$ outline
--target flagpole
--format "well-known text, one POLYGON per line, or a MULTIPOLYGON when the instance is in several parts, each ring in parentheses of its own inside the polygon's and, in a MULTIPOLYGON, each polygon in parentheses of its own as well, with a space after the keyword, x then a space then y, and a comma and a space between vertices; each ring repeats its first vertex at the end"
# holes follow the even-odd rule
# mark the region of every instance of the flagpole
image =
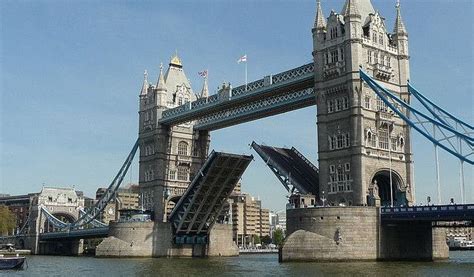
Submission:
POLYGON ((245 61, 245 91, 247 91, 247 86, 248 82, 247 75, 247 61, 245 61))

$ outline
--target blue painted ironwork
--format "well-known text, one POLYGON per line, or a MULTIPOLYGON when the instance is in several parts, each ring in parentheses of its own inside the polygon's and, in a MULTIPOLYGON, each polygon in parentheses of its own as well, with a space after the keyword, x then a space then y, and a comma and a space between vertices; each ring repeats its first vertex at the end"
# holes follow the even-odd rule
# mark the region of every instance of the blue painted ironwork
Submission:
POLYGON ((208 130, 212 130, 229 126, 235 124, 253 120, 273 114, 280 113, 316 104, 316 96, 313 87, 293 91, 266 98, 261 98, 251 102, 243 103, 239 105, 204 115, 197 120, 194 126, 195 130, 203 129, 208 130))
POLYGON ((75 222, 71 223, 67 223, 63 222, 50 213, 44 206, 40 207, 41 211, 46 217, 47 220, 55 227, 64 231, 68 231, 81 228, 84 226, 89 224, 93 226, 93 228, 103 228, 108 225, 95 219, 97 218, 97 216, 102 213, 108 203, 112 200, 121 184, 129 168, 138 149, 139 141, 137 140, 127 158, 119 171, 116 176, 113 180, 100 200, 92 207, 87 211, 81 209, 79 212, 80 216, 75 222))
POLYGON ((192 102, 167 110, 162 113, 162 117, 159 121, 160 124, 173 125, 191 121, 206 121, 206 124, 198 124, 198 128, 219 128, 223 126, 229 126, 224 124, 213 124, 207 120, 214 115, 228 112, 235 113, 239 108, 246 107, 249 114, 239 113, 240 118, 253 118, 259 113, 247 108, 256 103, 264 104, 271 98, 274 106, 268 105, 265 112, 269 112, 273 109, 274 112, 284 106, 283 101, 285 97, 275 102, 274 98, 283 95, 290 98, 292 94, 298 95, 285 105, 290 109, 283 109, 282 112, 297 108, 316 104, 315 97, 309 101, 310 97, 302 97, 301 92, 308 92, 307 89, 311 89, 314 96, 314 64, 310 63, 272 76, 268 76, 251 83, 247 84, 247 90, 245 85, 231 89, 229 94, 222 93, 213 95, 207 98, 202 98, 192 102))
POLYGON ((98 215, 102 213, 106 206, 112 199, 115 195, 123 180, 129 168, 138 149, 139 143, 138 138, 132 149, 121 168, 113 180, 100 200, 76 221, 68 227, 73 229, 80 227, 89 223, 96 219, 98 215))
POLYGON ((109 227, 108 226, 104 227, 90 228, 84 229, 80 229, 64 231, 51 232, 43 233, 39 234, 40 240, 47 240, 70 239, 76 239, 95 238, 106 237, 109 231, 109 227))
POLYGON ((410 83, 408 83, 408 88, 410 93, 434 116, 441 122, 456 129, 461 127, 465 134, 470 133, 471 135, 474 130, 473 126, 461 120, 447 111, 442 108, 433 102, 421 93, 410 83))
POLYGON ((474 159, 473 138, 468 134, 462 133, 450 126, 431 117, 416 109, 379 84, 367 74, 360 69, 360 76, 362 80, 366 82, 384 103, 410 126, 424 136, 433 143, 459 159, 470 164, 474 164, 474 159), (438 130, 442 137, 438 138, 434 135, 432 130, 438 130), (434 128, 426 128, 425 124, 431 124, 434 128), (415 118, 409 118, 411 114, 415 118), (468 151, 463 151, 464 147, 468 151))
POLYGON ((465 204, 463 205, 447 205, 425 206, 401 207, 385 207, 381 208, 381 217, 382 221, 470 221, 474 220, 474 204, 465 204))
POLYGON ((55 228, 61 229, 65 229, 69 227, 70 225, 70 223, 66 223, 60 220, 50 213, 44 206, 40 206, 39 208, 40 208, 42 214, 45 215, 47 221, 52 224, 55 228))

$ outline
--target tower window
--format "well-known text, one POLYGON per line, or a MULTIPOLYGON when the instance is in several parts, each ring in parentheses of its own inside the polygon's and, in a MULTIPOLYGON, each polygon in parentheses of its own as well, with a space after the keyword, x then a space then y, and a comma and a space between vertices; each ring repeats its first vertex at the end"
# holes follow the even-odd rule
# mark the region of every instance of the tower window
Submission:
POLYGON ((336 111, 339 111, 343 109, 343 105, 342 101, 343 102, 341 98, 337 98, 339 99, 336 99, 336 111))
POLYGON ((337 148, 336 143, 336 138, 337 137, 334 136, 330 137, 330 150, 333 150, 337 148))
POLYGON ((344 59, 344 48, 340 48, 340 60, 343 61, 344 59))
POLYGON ((183 103, 183 97, 178 97, 178 105, 182 105, 183 103))
POLYGON ((347 133, 345 135, 345 147, 350 147, 350 135, 351 134, 347 133))
POLYGON ((178 155, 180 155, 184 156, 188 155, 188 143, 187 143, 183 141, 182 141, 178 143, 178 155))
POLYGON ((177 168, 179 169, 178 170, 177 179, 181 181, 187 181, 188 179, 188 171, 189 171, 187 167, 181 166, 177 168))
POLYGON ((377 100, 377 109, 378 111, 387 112, 388 110, 388 108, 386 104, 379 98, 377 100))
POLYGON ((337 147, 338 149, 343 148, 343 137, 342 135, 338 135, 337 138, 337 147))
POLYGON ((348 97, 344 97, 343 100, 343 108, 345 109, 349 109, 349 101, 348 97))
POLYGON ((388 150, 389 148, 389 133, 388 126, 385 124, 381 126, 381 127, 379 130, 379 146, 381 149, 385 149, 388 150))
POLYGON ((384 43, 383 34, 381 33, 380 33, 379 38, 379 42, 382 46, 384 43))
POLYGON ((331 52, 331 63, 336 63, 338 60, 338 51, 336 50, 332 51, 331 52))
POLYGON ((173 180, 176 178, 176 171, 174 170, 169 170, 168 179, 173 180))
POLYGON ((368 96, 365 97, 365 101, 364 104, 365 102, 365 107, 366 109, 370 109, 370 97, 368 96))
POLYGON ((368 60, 366 61, 370 64, 372 64, 372 52, 373 51, 369 50, 367 52, 368 60))
POLYGON ((327 104, 328 104, 328 113, 330 113, 334 112, 335 105, 334 104, 334 100, 329 100, 327 104))

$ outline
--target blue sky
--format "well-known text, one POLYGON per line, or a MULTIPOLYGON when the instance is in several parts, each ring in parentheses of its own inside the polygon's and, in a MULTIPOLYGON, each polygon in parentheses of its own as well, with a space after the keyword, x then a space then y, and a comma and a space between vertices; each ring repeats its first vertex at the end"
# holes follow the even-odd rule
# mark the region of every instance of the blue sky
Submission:
MULTIPOLYGON (((19 194, 39 191, 43 185, 64 187, 73 186, 93 197, 97 188, 107 186, 120 167, 137 136, 138 96, 144 69, 148 69, 151 81, 156 82, 160 62, 166 64, 177 49, 194 90, 201 90, 202 81, 196 72, 209 68, 210 88, 212 92, 225 80, 236 86, 244 82, 243 67, 235 62, 242 55, 247 53, 249 81, 294 67, 311 61, 312 42, 311 29, 314 19, 315 1, 55 1, 0 1, 0 75, 1 88, 0 105, 0 193, 19 194)), ((470 123, 474 122, 473 81, 473 27, 474 6, 470 0, 402 0, 402 14, 410 35, 411 81, 427 96, 470 123)), ((248 145, 253 140, 276 146, 294 146, 313 161, 317 162, 316 125, 316 107, 301 110, 212 132, 212 148, 222 151, 253 154, 257 157, 243 177, 243 190, 261 198, 264 206, 276 210, 284 208, 286 192, 248 145)), ((425 202, 427 194, 436 199, 433 146, 419 135, 414 135, 415 173, 418 202, 425 202)), ((441 174, 444 201, 451 197, 459 199, 459 168, 455 160, 440 150, 441 174)), ((395 0, 372 0, 374 6, 385 16, 388 29, 392 31, 395 13, 395 0)), ((473 168, 465 165, 466 199, 474 203, 473 168)), ((332 9, 340 12, 344 0, 322 0, 326 17, 332 9)), ((126 180, 136 182, 138 166, 136 162, 126 180)))

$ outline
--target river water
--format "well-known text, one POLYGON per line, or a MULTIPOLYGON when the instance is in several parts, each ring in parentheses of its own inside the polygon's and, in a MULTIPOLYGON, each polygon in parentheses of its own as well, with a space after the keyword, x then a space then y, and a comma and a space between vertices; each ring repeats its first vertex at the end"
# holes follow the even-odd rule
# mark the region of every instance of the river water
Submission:
POLYGON ((342 263, 278 263, 278 256, 274 254, 250 254, 227 258, 157 258, 123 259, 84 257, 40 256, 27 256, 28 268, 21 271, 0 271, 0 276, 65 276, 69 277, 78 276, 179 276, 206 276, 210 277, 225 276, 370 276, 474 276, 474 251, 451 251, 449 260, 433 262, 364 262, 342 263))

